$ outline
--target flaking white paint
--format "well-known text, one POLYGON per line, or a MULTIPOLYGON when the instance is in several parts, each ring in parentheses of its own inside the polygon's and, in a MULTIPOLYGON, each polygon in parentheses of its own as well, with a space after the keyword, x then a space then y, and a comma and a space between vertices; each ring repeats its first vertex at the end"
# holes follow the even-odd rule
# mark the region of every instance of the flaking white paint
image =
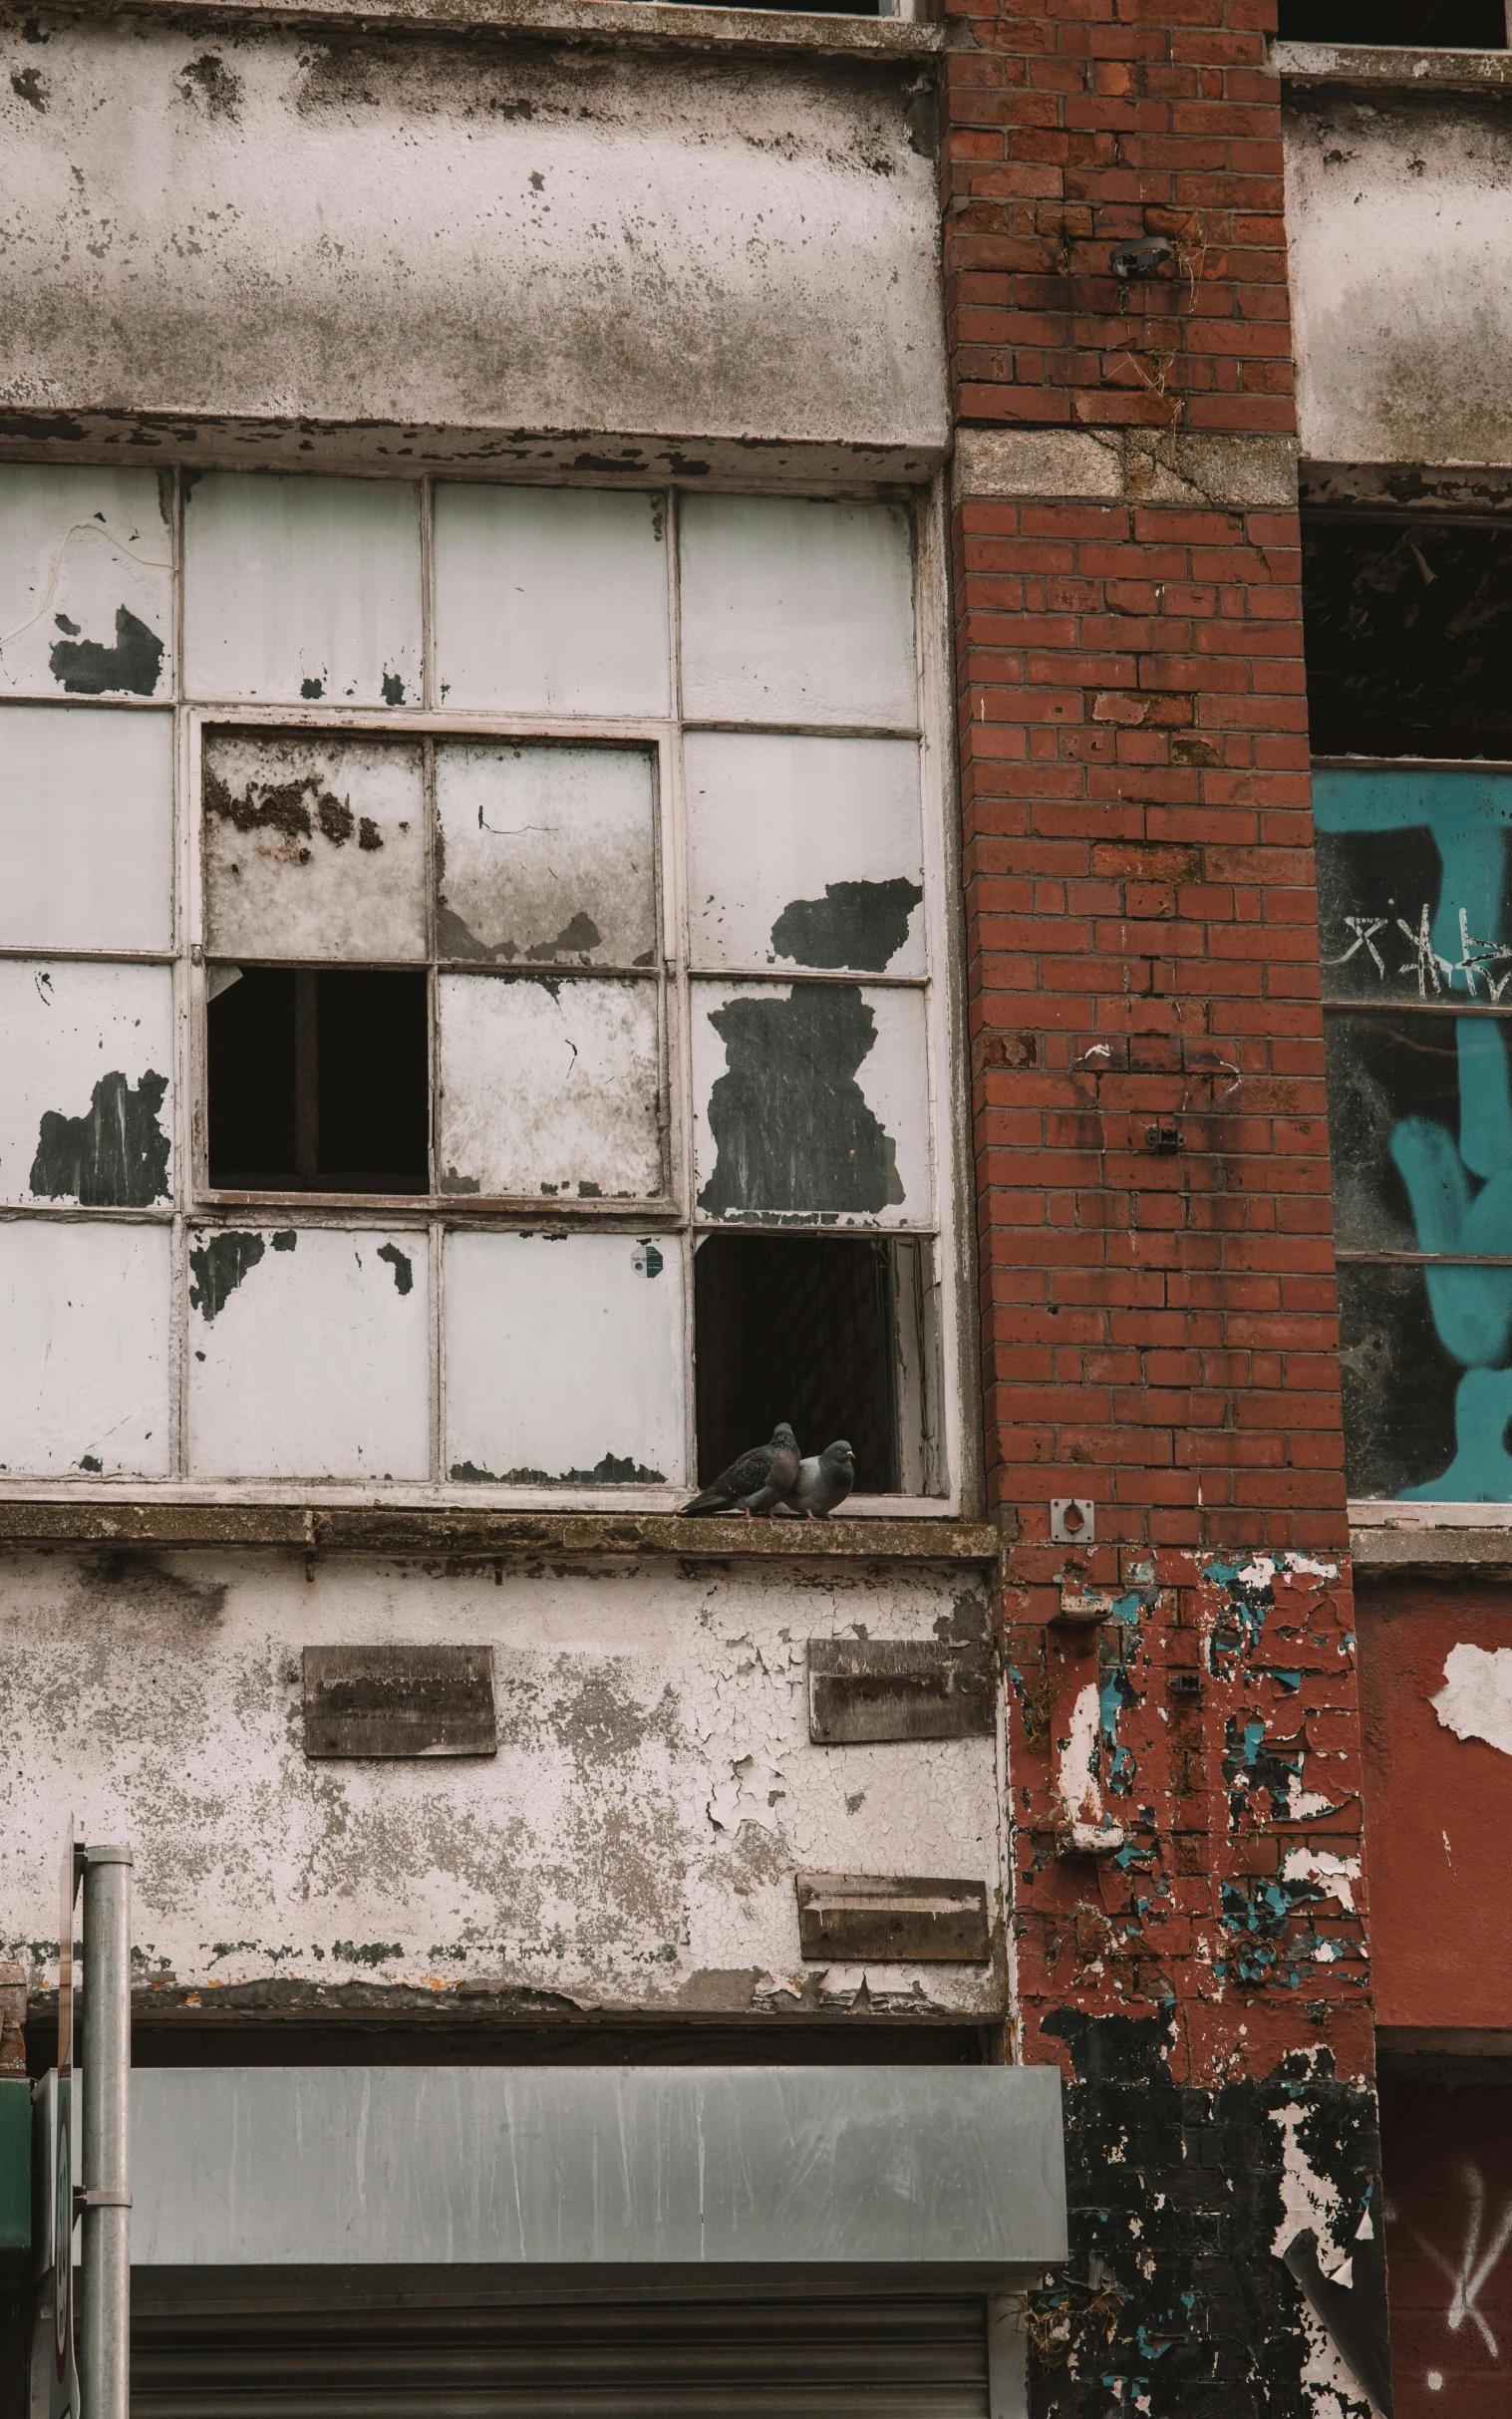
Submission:
POLYGON ((1489 1650, 1463 1642, 1452 1649, 1444 1664, 1444 1685, 1430 1700, 1440 1722, 1462 1739, 1480 1739, 1512 1756, 1512 1649, 1489 1650))

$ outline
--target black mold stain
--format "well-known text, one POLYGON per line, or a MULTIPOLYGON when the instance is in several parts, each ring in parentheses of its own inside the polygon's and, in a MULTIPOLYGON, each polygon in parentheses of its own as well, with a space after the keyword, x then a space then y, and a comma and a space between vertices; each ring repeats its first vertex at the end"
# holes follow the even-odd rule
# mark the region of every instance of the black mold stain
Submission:
POLYGON ((371 852, 382 849, 384 842, 376 822, 371 817, 361 816, 358 823, 358 843, 360 851, 371 852))
POLYGON ((599 946, 602 939, 599 929, 585 912, 579 910, 551 942, 534 945, 525 953, 527 961, 535 963, 550 963, 563 953, 584 954, 599 946))
MULTIPOLYGON (((1361 2333, 1385 2356, 1384 2253, 1376 2104, 1368 2088, 1336 2078, 1329 2053, 1289 2055, 1270 2076, 1203 2088, 1176 2082, 1162 2053, 1174 2047, 1174 2021, 1061 2008, 1045 2016, 1043 2030, 1067 2042, 1076 2078, 1064 2095, 1069 2244, 1067 2270, 1029 2297, 1034 2419, 1106 2419, 1110 2410, 1141 2410, 1151 2419, 1215 2419, 1264 2412, 1268 2419, 1316 2419, 1313 2396, 1301 2375, 1309 2357, 1301 2291, 1273 2247, 1283 2226, 1284 2112, 1304 2109, 1295 2137, 1311 2168, 1340 2195, 1333 2238, 1354 2260, 1353 2299, 1361 2333), (1361 2241, 1357 2230, 1368 2213, 1374 2234, 1361 2241)), ((1363 2397, 1345 2406, 1351 2419, 1368 2419, 1363 2397)))
POLYGON ((313 838, 316 827, 333 846, 342 847, 356 832, 360 850, 377 850, 384 845, 378 826, 370 817, 358 817, 348 802, 320 784, 318 776, 310 772, 278 783, 252 779, 238 796, 233 794, 222 773, 206 765, 203 787, 205 813, 229 822, 240 833, 273 828, 293 842, 313 838))
POLYGON ((386 671, 382 679, 382 697, 385 704, 391 706, 399 706, 405 703, 405 688, 403 680, 399 675, 386 671))
POLYGON ((924 897, 921 887, 903 876, 883 882, 853 881, 826 885, 823 900, 794 900, 783 910, 770 930, 771 945, 778 955, 807 966, 882 971, 906 941, 911 913, 924 897))
POLYGON ((377 1257, 393 1267, 396 1291, 402 1296, 406 1296, 413 1290, 413 1268, 411 1259, 391 1242, 379 1247, 377 1257))
POLYGON ((308 677, 302 680, 300 692, 301 699, 310 702, 320 701, 324 695, 324 683, 322 679, 308 677))
POLYGON ((179 88, 186 98, 198 98, 209 117, 236 119, 243 88, 241 78, 216 54, 206 54, 184 67, 178 78, 179 88))
POLYGON ((513 944, 507 944, 500 950, 494 950, 477 938, 463 920, 447 903, 443 895, 438 899, 438 946, 440 955, 445 958, 488 961, 501 955, 511 958, 515 954, 513 944))
POLYGON ((272 1235, 272 1247, 275 1252, 293 1252, 297 1247, 297 1230, 280 1230, 272 1235))
POLYGON ((52 646, 49 659, 51 673, 68 694, 95 696, 118 692, 151 696, 156 688, 164 652, 163 642, 124 605, 116 609, 114 647, 105 647, 96 641, 61 639, 52 646))
POLYGON ((80 1457, 77 1467, 83 1472, 94 1474, 100 1474, 103 1470, 103 1463, 100 1457, 86 1453, 80 1457))
POLYGON ((446 1195, 476 1195, 480 1193, 480 1183, 476 1178, 460 1175, 454 1165, 448 1168, 442 1177, 440 1190, 446 1195))
POLYGON ((40 71, 35 68, 27 68, 23 70, 13 70, 10 79, 13 92, 41 114, 47 111, 46 92, 41 82, 40 71))
POLYGON ((794 985, 789 1000, 741 998, 710 1014, 709 1021, 726 1045, 728 1067, 712 1089, 708 1114, 718 1153, 713 1173, 698 1199, 709 1214, 871 1213, 903 1201, 894 1141, 884 1130, 855 1080, 855 1072, 876 1042, 875 1021, 857 986, 794 985))
POLYGON ((636 1462, 631 1458, 606 1453, 595 1468, 552 1472, 530 1467, 520 1467, 501 1473, 494 1473, 468 1462, 452 1464, 450 1475, 453 1482, 479 1482, 496 1484, 545 1486, 625 1483, 666 1484, 664 1473, 636 1462))
POLYGON ((189 1292, 190 1307, 200 1310, 207 1325, 211 1323, 248 1272, 264 1258, 264 1237, 254 1232, 225 1229, 208 1236, 203 1244, 188 1255, 194 1281, 189 1292))
POLYGON ((73 621, 63 613, 59 612, 54 616, 55 626, 67 636, 78 638, 81 634, 81 626, 73 621))
POLYGON ((89 1111, 75 1118, 50 1110, 41 1117, 37 1147, 28 1182, 35 1198, 76 1200, 82 1205, 144 1207, 167 1196, 168 1137, 157 1121, 167 1089, 167 1077, 148 1069, 135 1089, 119 1069, 105 1075, 95 1084, 89 1111))

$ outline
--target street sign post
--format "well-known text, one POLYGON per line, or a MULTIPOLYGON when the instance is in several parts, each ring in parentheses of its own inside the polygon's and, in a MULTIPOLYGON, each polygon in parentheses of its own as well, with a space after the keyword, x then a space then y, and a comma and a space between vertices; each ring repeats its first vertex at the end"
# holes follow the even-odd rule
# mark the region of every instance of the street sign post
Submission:
POLYGON ((85 1868, 85 1850, 71 1818, 60 1878, 60 1933, 57 2066, 39 2084, 34 2097, 33 2168, 37 2198, 33 2234, 39 2271, 31 2378, 31 2419, 82 2419, 75 2352, 74 2238, 74 1926, 79 1887, 85 1868))

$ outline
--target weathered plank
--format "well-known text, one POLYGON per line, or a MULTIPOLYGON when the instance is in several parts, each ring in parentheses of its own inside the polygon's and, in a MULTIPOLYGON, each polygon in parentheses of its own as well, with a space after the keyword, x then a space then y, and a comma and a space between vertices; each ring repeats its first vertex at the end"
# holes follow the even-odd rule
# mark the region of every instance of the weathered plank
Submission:
POLYGON ((943 1643, 810 1639, 807 1650, 809 1736, 815 1744, 842 1744, 993 1735, 996 1724, 990 1652, 983 1646, 955 1647, 943 1643))
POLYGON ((448 1755, 493 1755, 497 1747, 491 1649, 485 1646, 308 1646, 303 1653, 305 1752, 310 1757, 424 1757, 448 1755))
POLYGON ((805 1962, 982 1963, 990 1956, 990 1921, 985 1883, 969 1880, 799 1873, 795 1878, 801 1955, 805 1962))

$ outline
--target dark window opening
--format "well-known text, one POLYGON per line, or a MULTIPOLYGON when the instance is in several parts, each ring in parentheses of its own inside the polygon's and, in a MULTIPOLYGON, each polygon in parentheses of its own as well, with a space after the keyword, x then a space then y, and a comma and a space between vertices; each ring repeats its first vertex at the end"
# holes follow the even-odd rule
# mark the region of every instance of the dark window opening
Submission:
POLYGON ((429 1191, 429 1072, 427 977, 422 973, 222 968, 211 972, 207 1023, 209 1182, 218 1189, 298 1189, 335 1192, 422 1193, 429 1191))
POLYGON ((857 1493, 900 1492, 898 1273, 894 1246, 869 1239, 744 1234, 706 1237, 694 1259, 699 1481, 707 1485, 747 1447, 767 1437, 778 1420, 789 1420, 805 1453, 816 1453, 836 1438, 848 1438, 855 1455, 857 1493))
POLYGON ((1304 515, 1304 637, 1313 754, 1512 758, 1512 685, 1506 673, 1512 645, 1512 523, 1343 512, 1304 515))
POLYGON ((1504 0, 1279 0, 1278 33, 1280 40, 1363 46, 1506 49, 1508 37, 1504 0))

